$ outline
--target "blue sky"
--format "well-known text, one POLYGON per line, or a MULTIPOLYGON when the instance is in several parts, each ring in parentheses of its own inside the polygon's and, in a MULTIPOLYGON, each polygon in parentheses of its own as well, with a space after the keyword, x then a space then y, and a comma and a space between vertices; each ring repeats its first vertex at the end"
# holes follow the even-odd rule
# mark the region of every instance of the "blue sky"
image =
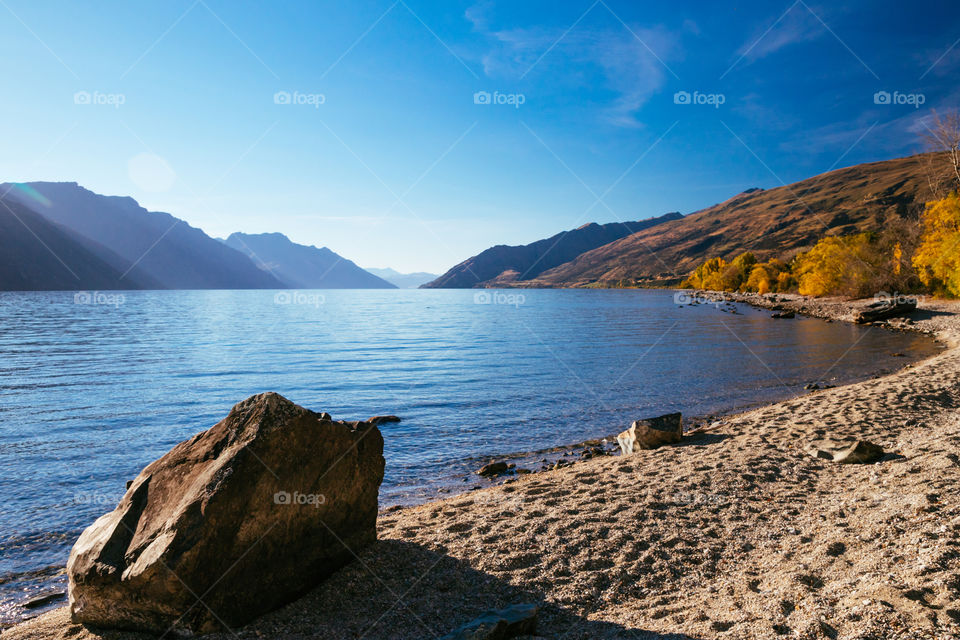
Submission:
POLYGON ((637 220, 671 211, 689 213, 753 186, 774 187, 841 166, 905 155, 919 150, 916 133, 931 110, 960 105, 960 14, 954 2, 850 2, 639 3, 622 1, 532 2, 318 1, 259 3, 216 0, 167 0, 163 2, 0 0, 0 65, 6 84, 0 112, 1 180, 69 180, 104 194, 131 195, 150 209, 167 211, 216 236, 279 230, 299 242, 329 247, 363 266, 439 272, 493 244, 523 244, 590 221, 637 220))

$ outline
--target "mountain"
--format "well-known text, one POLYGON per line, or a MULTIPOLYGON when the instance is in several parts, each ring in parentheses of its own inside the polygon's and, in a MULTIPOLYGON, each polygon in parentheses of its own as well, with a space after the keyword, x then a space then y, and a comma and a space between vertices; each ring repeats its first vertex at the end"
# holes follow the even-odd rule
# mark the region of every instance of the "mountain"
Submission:
POLYGON ((0 290, 10 291, 65 290, 104 290, 142 288, 145 284, 129 274, 123 279, 123 272, 111 263, 120 259, 104 247, 95 247, 88 239, 82 238, 70 230, 50 222, 15 199, 5 196, 0 198, 0 290))
POLYGON ((70 230, 95 246, 108 247, 122 273, 128 273, 124 280, 137 273, 140 282, 149 280, 154 288, 189 289, 230 289, 283 288, 282 284, 274 277, 258 268, 248 257, 208 236, 202 231, 167 213, 147 211, 131 198, 96 194, 74 183, 44 182, 0 185, 0 193, 9 189, 10 195, 48 220, 70 230))
POLYGON ((583 253, 610 243, 645 229, 653 228, 682 217, 679 213, 669 213, 662 216, 636 222, 599 224, 589 223, 573 230, 563 232, 546 239, 522 246, 497 245, 457 265, 438 278, 424 285, 424 288, 464 288, 505 285, 533 279, 549 270, 572 260, 583 253))
POLYGON ((287 287, 309 289, 392 289, 396 286, 363 269, 327 248, 318 248, 294 243, 281 233, 246 234, 242 233, 233 233, 224 241, 226 245, 249 256, 260 268, 276 277, 287 287))
POLYGON ((767 190, 751 189, 724 202, 625 237, 589 251, 526 282, 525 286, 583 286, 592 284, 611 285, 624 280, 679 279, 711 256, 729 257, 751 250, 761 259, 776 257, 788 259, 798 252, 809 248, 825 235, 882 230, 887 223, 903 218, 916 219, 932 196, 927 179, 929 157, 923 154, 894 160, 863 164, 833 171, 789 185, 767 190))
POLYGON ((439 275, 423 272, 417 272, 405 274, 396 271, 390 268, 366 268, 367 271, 389 282, 402 289, 414 289, 419 287, 424 284, 436 279, 439 275))

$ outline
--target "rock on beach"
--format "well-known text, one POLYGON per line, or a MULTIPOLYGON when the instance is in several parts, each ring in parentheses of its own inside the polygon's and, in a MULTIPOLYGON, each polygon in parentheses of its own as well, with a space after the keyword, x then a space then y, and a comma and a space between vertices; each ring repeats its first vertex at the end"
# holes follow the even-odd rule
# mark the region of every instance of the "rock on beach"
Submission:
POLYGON ((652 418, 634 421, 630 428, 620 433, 617 437, 623 455, 628 455, 640 450, 653 449, 666 444, 674 444, 682 441, 682 413, 672 413, 652 418))
POLYGON ((344 423, 308 410, 275 393, 263 393, 235 405, 224 421, 180 444, 144 469, 134 480, 117 507, 86 529, 72 549, 68 563, 70 613, 73 621, 97 627, 184 634, 208 632, 241 625, 298 597, 342 566, 376 539, 378 493, 384 470, 383 441, 377 427, 369 423, 344 423))

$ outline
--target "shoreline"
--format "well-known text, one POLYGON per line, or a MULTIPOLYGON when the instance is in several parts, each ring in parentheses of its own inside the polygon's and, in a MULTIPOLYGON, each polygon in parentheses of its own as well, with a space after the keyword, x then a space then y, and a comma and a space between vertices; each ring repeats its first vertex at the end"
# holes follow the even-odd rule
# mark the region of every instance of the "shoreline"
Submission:
MULTIPOLYGON (((960 348, 960 302, 924 301, 913 323, 878 323, 890 328, 928 333, 947 346, 943 352, 881 377, 820 391, 724 416, 719 424, 688 433, 684 444, 628 456, 598 457, 552 471, 516 476, 513 481, 413 506, 379 512, 379 543, 303 598, 236 631, 240 637, 381 637, 414 638, 440 636, 483 610, 523 601, 540 603, 542 637, 761 638, 772 637, 955 638, 960 630, 960 460, 954 453, 960 443, 960 348), (834 465, 799 451, 801 443, 824 436, 867 438, 894 454, 873 465, 834 465)), ((149 638, 144 634, 94 632, 70 624, 64 607, 2 631, 4 638, 149 638)), ((784 299, 785 294, 769 304, 794 305, 797 312, 833 320, 849 320, 862 301, 784 299)), ((754 305, 757 294, 723 294, 727 299, 754 305)))
MULTIPOLYGON (((649 410, 637 412, 627 408, 619 420, 599 420, 590 415, 584 415, 591 425, 569 438, 560 437, 559 432, 529 442, 530 448, 518 447, 494 451, 488 446, 478 450, 483 454, 457 457, 449 467, 439 473, 411 474, 407 488, 390 486, 381 487, 381 513, 396 506, 411 507, 516 480, 516 471, 489 478, 474 473, 485 464, 502 460, 523 470, 539 473, 557 465, 566 466, 596 455, 595 448, 605 439, 607 452, 619 455, 615 434, 625 428, 634 417, 654 415, 649 410), (423 486, 417 487, 412 481, 418 477, 423 486), (597 439, 596 434, 607 434, 606 438, 597 439)), ((775 366, 778 374, 789 382, 767 388, 740 385, 734 391, 742 396, 724 399, 719 394, 715 402, 698 405, 699 411, 691 410, 698 402, 695 398, 689 406, 668 409, 684 411, 684 426, 687 431, 702 429, 731 416, 799 395, 805 395, 804 384, 816 380, 826 365, 817 370, 809 369, 809 375, 787 376, 775 366)), ((48 579, 46 570, 39 578, 27 572, 15 575, 5 584, 4 615, 0 629, 8 628, 63 605, 66 579, 61 566, 58 574, 48 579)), ((887 346, 876 351, 877 362, 864 362, 858 358, 858 365, 825 377, 828 384, 838 385, 882 375, 910 361, 918 361, 937 349, 932 340, 891 336, 883 338, 887 346), (887 357, 899 349, 907 353, 909 358, 887 357)), ((729 322, 712 304, 699 309, 680 310, 679 316, 686 322, 698 323, 700 318, 714 317, 729 322), (691 321, 686 315, 695 312, 691 321)), ((730 317, 730 321, 749 318, 763 328, 770 324, 763 311, 738 304, 739 318, 730 317)), ((770 327, 787 338, 806 329, 788 323, 770 327)), ((673 291, 647 291, 671 307, 678 306, 671 301, 673 291)), ((67 552, 83 527, 79 526, 76 533, 65 541, 67 552)), ((796 322, 810 326, 818 324, 815 320, 801 319, 796 322)), ((770 363, 777 362, 776 355, 771 355, 770 363)), ((89 516, 90 523, 98 514, 89 516)), ((826 333, 836 333, 838 327, 826 333)), ((624 397, 628 405, 632 398, 624 397)))
MULTIPOLYGON (((853 324, 855 312, 873 300, 868 299, 850 300, 839 297, 812 298, 794 294, 775 294, 739 293, 704 290, 682 290, 664 287, 663 291, 687 291, 699 300, 697 304, 712 304, 716 302, 731 302, 744 304, 758 310, 792 310, 801 315, 829 322, 843 322, 853 324)), ((469 458, 478 469, 487 464, 501 461, 527 467, 521 473, 541 473, 552 470, 553 465, 558 462, 572 464, 583 461, 576 457, 597 447, 605 448, 608 455, 619 455, 616 431, 602 436, 596 436, 580 442, 565 443, 528 451, 514 451, 492 455, 479 455, 469 458)), ((471 474, 451 476, 451 483, 434 486, 435 493, 427 493, 382 507, 380 514, 418 506, 437 500, 451 498, 478 490, 501 485, 518 476, 512 471, 492 478, 484 478, 471 474)), ((899 367, 866 373, 867 377, 853 376, 814 390, 799 390, 798 396, 814 391, 856 384, 874 378, 882 377, 916 365, 949 349, 950 345, 932 332, 911 324, 901 324, 896 317, 893 322, 883 321, 858 326, 872 326, 895 332, 909 332, 926 335, 935 342, 940 350, 935 354, 903 362, 899 367)), ((685 435, 713 429, 726 419, 790 399, 759 398, 727 408, 719 408, 703 414, 683 415, 685 435)), ((620 426, 620 430, 627 428, 627 424, 620 426)))

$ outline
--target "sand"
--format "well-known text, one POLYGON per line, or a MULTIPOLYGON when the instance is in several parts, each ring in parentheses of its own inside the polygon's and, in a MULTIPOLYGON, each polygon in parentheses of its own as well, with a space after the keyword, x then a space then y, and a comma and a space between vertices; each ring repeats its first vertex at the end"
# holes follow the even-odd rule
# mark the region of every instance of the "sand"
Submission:
MULTIPOLYGON (((603 457, 420 506, 385 512, 379 518, 380 541, 325 583, 295 603, 218 638, 426 639, 439 637, 487 609, 522 602, 541 603, 539 637, 569 640, 584 638, 841 638, 960 638, 960 303, 924 302, 911 329, 931 332, 950 346, 941 354, 888 376, 838 388, 803 393, 792 399, 730 417, 674 446, 627 456, 603 457), (802 447, 820 437, 867 438, 892 454, 873 465, 842 465, 809 456, 802 447)), ((93 631, 70 624, 66 609, 57 610, 3 632, 3 639, 147 638, 138 634, 93 631)), ((840 301, 797 301, 791 304, 823 317, 850 318, 851 306, 840 301)))

